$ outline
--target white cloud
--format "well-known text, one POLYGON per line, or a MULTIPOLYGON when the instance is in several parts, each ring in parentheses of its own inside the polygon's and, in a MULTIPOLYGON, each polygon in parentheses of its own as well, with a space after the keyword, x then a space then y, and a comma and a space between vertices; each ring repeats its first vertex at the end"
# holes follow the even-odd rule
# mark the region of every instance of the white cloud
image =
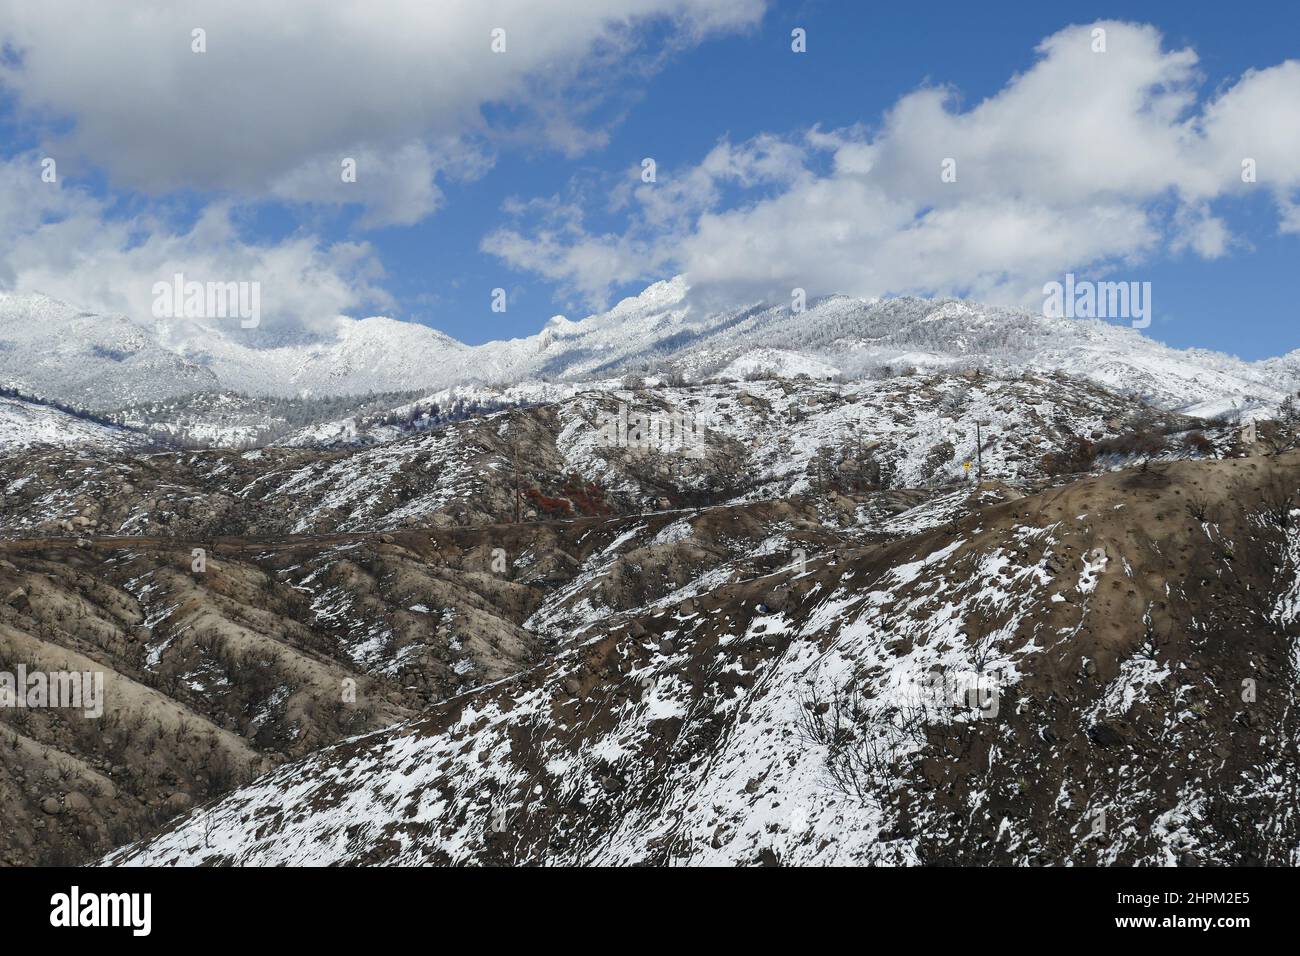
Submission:
POLYGON ((1189 248, 1203 259, 1216 259, 1226 254, 1234 241, 1226 222, 1210 213, 1208 203, 1195 207, 1182 207, 1175 216, 1171 250, 1177 253, 1189 248))
MULTIPOLYGON (((1283 207, 1300 189, 1300 61, 1289 60, 1272 68, 1248 71, 1239 81, 1206 106, 1196 127, 1202 141, 1201 165, 1206 170, 1200 195, 1213 196, 1225 191, 1241 192, 1252 187, 1241 182, 1241 163, 1246 158, 1254 159, 1259 183, 1274 193, 1283 207)), ((1188 194, 1197 195, 1187 184, 1188 194)))
POLYGON ((506 207, 521 216, 529 216, 535 225, 527 235, 509 228, 497 229, 483 240, 482 249, 522 268, 590 295, 625 280, 628 275, 643 276, 669 266, 666 252, 634 237, 612 234, 590 236, 584 229, 582 211, 576 203, 557 199, 545 199, 522 203, 507 202, 506 207))
POLYGON ((389 152, 366 147, 346 156, 311 160, 272 181, 266 189, 274 198, 294 202, 317 202, 358 203, 366 209, 358 225, 362 228, 383 225, 413 225, 441 207, 444 193, 435 180, 440 173, 459 179, 475 178, 491 164, 487 155, 472 143, 458 140, 438 148, 416 140, 389 152), (355 166, 353 181, 345 182, 342 173, 346 160, 355 166))
POLYGON ((657 185, 616 189, 614 207, 627 215, 627 227, 592 235, 572 213, 563 229, 527 229, 527 215, 487 236, 483 247, 517 267, 539 272, 600 306, 617 285, 675 271, 687 273, 696 292, 734 301, 736 297, 782 299, 798 286, 813 294, 955 294, 1023 304, 1041 301, 1041 284, 1067 270, 1133 268, 1156 254, 1188 250, 1207 259, 1224 255, 1236 240, 1211 204, 1256 188, 1274 197, 1281 229, 1295 229, 1300 172, 1300 62, 1250 72, 1209 101, 1198 100, 1197 56, 1189 49, 1167 51, 1152 27, 1107 22, 1107 52, 1092 52, 1091 25, 1067 28, 1041 42, 1038 61, 994 96, 963 111, 952 90, 924 88, 900 98, 877 129, 811 130, 796 140, 764 136, 740 145, 722 144, 693 169, 659 169, 657 185), (1260 179, 1253 186, 1241 182, 1241 162, 1255 158, 1260 179), (942 181, 941 163, 956 160, 956 182, 942 181), (724 184, 752 190, 724 203, 724 184))
POLYGON ((274 0, 134 0, 127 6, 74 0, 0 0, 0 45, 11 52, 0 59, 0 86, 51 131, 46 149, 71 168, 74 160, 106 169, 113 183, 154 194, 187 187, 224 191, 237 198, 279 197, 306 201, 367 203, 369 224, 411 222, 436 208, 440 195, 434 179, 472 175, 485 167, 495 133, 484 119, 485 106, 508 102, 516 124, 537 123, 539 134, 567 152, 601 141, 601 131, 586 130, 564 103, 573 89, 600 90, 618 64, 637 53, 646 22, 668 19, 671 44, 692 43, 713 32, 753 25, 762 14, 765 0, 567 0, 562 4, 540 4, 532 0, 274 0), (360 159, 357 189, 340 190, 339 161, 346 156, 360 159), (492 53, 489 34, 498 26, 506 30, 506 53, 492 53), (206 53, 191 50, 191 30, 206 30, 206 53))
POLYGON ((115 215, 109 203, 79 188, 40 182, 39 155, 25 154, 0 163, 0 286, 22 292, 40 292, 83 307, 123 313, 138 321, 151 321, 154 282, 169 281, 177 271, 196 281, 245 281, 261 283, 263 328, 246 339, 269 338, 326 328, 335 316, 354 313, 368 305, 388 307, 392 301, 376 284, 383 271, 365 243, 326 243, 311 235, 294 235, 278 241, 255 243, 241 239, 231 207, 221 202, 206 207, 194 221, 178 227, 171 218, 156 214, 115 215))
MULTIPOLYGON (((360 228, 417 223, 440 207, 446 182, 480 177, 492 164, 495 150, 529 141, 572 155, 603 142, 604 131, 585 124, 620 70, 650 72, 673 50, 719 31, 748 27, 762 16, 765 0, 576 0, 546 5, 527 0, 220 0, 134 0, 128 5, 58 0, 0 0, 0 90, 16 119, 45 135, 40 152, 0 158, 0 289, 49 294, 88 309, 119 311, 146 322, 151 315, 152 285, 178 272, 199 280, 261 282, 264 337, 326 327, 334 315, 393 304, 379 285, 383 269, 366 243, 328 242, 305 230, 278 240, 252 240, 241 225, 249 208, 263 201, 360 205, 360 228), (40 183, 38 163, 43 155, 58 160, 61 185, 40 183), (108 176, 108 194, 66 183, 93 182, 96 169, 108 176), (173 194, 211 203, 190 217, 173 194), (494 28, 506 30, 506 53, 491 52, 494 28), (192 30, 205 30, 206 53, 192 50, 192 30), (356 160, 356 182, 343 182, 343 160, 356 160), (509 120, 490 123, 485 114, 501 103, 509 120), (657 47, 645 41, 654 22, 657 47)), ((570 267, 582 269, 580 252, 574 251, 570 267)))

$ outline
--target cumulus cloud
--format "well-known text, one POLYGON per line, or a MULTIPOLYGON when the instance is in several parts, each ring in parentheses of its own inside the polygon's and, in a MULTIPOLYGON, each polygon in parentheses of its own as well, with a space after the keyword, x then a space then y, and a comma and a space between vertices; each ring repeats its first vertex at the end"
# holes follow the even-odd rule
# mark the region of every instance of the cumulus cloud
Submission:
POLYGON ((517 267, 541 273, 599 307, 619 284, 659 276, 666 270, 687 273, 696 292, 721 298, 785 298, 795 286, 814 294, 952 294, 1023 304, 1041 301, 1041 285, 1068 270, 1129 268, 1158 254, 1186 252, 1208 258, 1224 255, 1236 240, 1214 204, 1260 189, 1275 200, 1281 230, 1296 230, 1300 182, 1300 63, 1293 61, 1248 73, 1210 99, 1201 99, 1196 54, 1191 49, 1166 50, 1159 32, 1148 26, 1109 22, 1066 28, 1041 42, 1035 64, 990 98, 964 110, 951 89, 926 87, 900 98, 876 129, 809 130, 797 136, 721 144, 692 169, 658 171, 658 184, 615 188, 613 206, 627 218, 618 229, 588 232, 581 211, 570 210, 562 224, 528 218, 536 207, 526 203, 510 208, 511 222, 487 235, 482 247, 517 267), (1106 52, 1093 52, 1093 29, 1106 30, 1106 52), (1255 163, 1257 183, 1242 182, 1243 161, 1255 163), (955 182, 940 175, 951 159, 955 182))
POLYGON ((609 206, 614 211, 632 210, 636 225, 624 233, 591 234, 584 225, 586 217, 578 196, 589 191, 583 183, 573 188, 573 197, 554 197, 507 202, 503 208, 514 220, 530 222, 530 229, 505 225, 487 234, 480 248, 515 266, 538 274, 595 305, 605 305, 610 289, 634 279, 652 280, 675 268, 678 254, 674 242, 689 234, 705 212, 719 205, 727 188, 785 190, 806 176, 803 148, 766 134, 738 147, 724 141, 713 148, 697 166, 649 183, 641 181, 642 167, 631 168, 612 190, 609 206))
POLYGON ((474 179, 489 169, 498 150, 529 143, 571 156, 603 142, 605 131, 588 120, 621 70, 642 74, 657 69, 672 51, 719 32, 747 27, 762 17, 765 0, 577 0, 545 5, 528 0, 274 0, 134 0, 128 5, 59 0, 0 0, 0 92, 11 124, 41 141, 40 153, 0 154, 0 288, 53 295, 89 309, 114 310, 149 321, 152 285, 179 272, 199 280, 262 282, 263 337, 329 328, 333 316, 393 305, 381 287, 382 268, 368 243, 326 241, 306 229, 277 240, 249 237, 258 230, 242 228, 261 203, 359 205, 359 228, 415 224, 440 208, 447 183, 474 179), (41 183, 38 164, 43 155, 58 160, 59 184, 41 183), (493 30, 504 30, 504 52, 492 52, 493 30), (344 160, 355 162, 355 182, 344 182, 344 160), (201 30, 205 52, 195 52, 195 30, 201 30), (108 189, 65 184, 98 183, 103 172, 108 189))
POLYGON ((234 197, 365 203, 369 224, 413 222, 436 209, 441 197, 435 180, 475 175, 488 163, 495 130, 484 118, 484 107, 507 103, 517 125, 535 124, 539 136, 567 151, 600 142, 600 132, 586 130, 560 95, 609 72, 638 51, 646 23, 668 23, 670 45, 697 41, 711 33, 750 25, 761 17, 765 0, 568 0, 560 5, 527 0, 331 0, 221 0, 135 0, 128 6, 72 0, 0 0, 0 85, 26 115, 46 123, 50 154, 104 168, 114 184, 157 195, 181 188, 220 190, 234 197), (358 159, 357 190, 340 190, 340 162, 345 156, 358 159), (491 31, 505 29, 505 53, 491 51, 491 31), (192 31, 205 30, 206 53, 192 51, 192 31))
POLYGON ((325 243, 313 235, 296 234, 277 241, 250 242, 241 238, 236 215, 226 203, 211 203, 194 220, 179 225, 173 215, 114 211, 111 203, 81 188, 39 182, 40 156, 31 152, 0 163, 0 286, 20 291, 36 291, 85 307, 122 313, 139 321, 152 321, 153 285, 181 273, 189 280, 205 282, 259 282, 261 287, 263 327, 244 338, 268 340, 327 329, 334 317, 372 306, 382 308, 393 304, 378 283, 383 271, 367 243, 325 243))

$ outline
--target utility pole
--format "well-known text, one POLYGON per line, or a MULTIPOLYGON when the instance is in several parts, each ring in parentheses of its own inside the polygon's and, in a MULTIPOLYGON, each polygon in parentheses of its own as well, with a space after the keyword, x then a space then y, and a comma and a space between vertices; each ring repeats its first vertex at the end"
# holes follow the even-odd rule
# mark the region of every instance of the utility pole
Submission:
POLYGON ((982 438, 981 425, 986 425, 990 423, 976 419, 977 443, 977 481, 982 482, 982 438))

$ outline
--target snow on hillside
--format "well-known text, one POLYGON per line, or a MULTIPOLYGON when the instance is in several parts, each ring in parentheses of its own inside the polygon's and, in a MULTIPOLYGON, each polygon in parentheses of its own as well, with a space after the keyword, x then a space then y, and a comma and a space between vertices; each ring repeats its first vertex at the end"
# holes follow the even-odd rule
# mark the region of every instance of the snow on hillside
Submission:
MULTIPOLYGON (((1134 401, 1064 376, 1003 378, 966 373, 910 376, 867 382, 762 381, 580 392, 563 401, 504 409, 376 443, 327 448, 273 447, 244 452, 225 450, 118 455, 41 452, 0 461, 0 476, 14 482, 36 474, 41 485, 56 480, 63 494, 7 502, 3 522, 12 529, 48 529, 87 514, 115 533, 310 533, 385 531, 442 524, 479 525, 513 520, 516 509, 513 474, 517 459, 523 518, 574 517, 750 502, 807 494, 829 501, 832 486, 857 491, 974 486, 981 462, 985 481, 1025 485, 1048 479, 1043 456, 1070 452, 1080 440, 1095 442, 1151 429, 1159 433, 1165 458, 1197 455, 1196 422, 1168 414, 1155 416, 1134 401), (673 419, 699 428, 698 458, 671 447, 624 447, 611 439, 610 424, 621 415, 673 419)), ((884 518, 862 514, 863 526, 874 527, 884 518)))
POLYGON ((1091 320, 1050 319, 1038 314, 954 300, 893 299, 866 301, 836 295, 810 304, 804 312, 764 304, 706 313, 693 306, 683 277, 654 284, 605 312, 574 321, 557 316, 535 335, 468 346, 425 326, 382 318, 336 318, 330 332, 312 341, 281 342, 264 329, 249 334, 225 324, 198 321, 136 324, 123 317, 89 315, 41 296, 0 295, 0 379, 30 393, 103 408, 219 387, 255 394, 322 396, 377 391, 436 390, 478 383, 503 387, 528 381, 580 381, 616 377, 628 371, 680 373, 694 380, 717 376, 743 378, 766 370, 786 375, 879 377, 906 367, 930 369, 977 364, 1002 372, 1061 370, 1171 410, 1225 401, 1239 405, 1268 405, 1300 387, 1300 360, 1293 354, 1253 363, 1209 351, 1171 349, 1130 328, 1091 320))
MULTIPOLYGON (((730 443, 730 453, 744 462, 737 468, 747 489, 736 501, 814 491, 819 455, 839 480, 847 462, 869 464, 874 470, 863 478, 871 484, 892 487, 917 487, 972 478, 963 466, 981 461, 986 480, 1014 481, 1040 479, 1042 455, 1065 448, 1074 438, 1097 440, 1121 433, 1142 410, 1136 403, 1085 383, 1063 377, 938 375, 850 383, 765 381, 633 391, 584 392, 560 407, 561 430, 556 440, 567 469, 602 482, 610 489, 633 491, 623 455, 611 455, 601 442, 597 423, 616 413, 620 403, 632 413, 678 415, 703 427, 713 448, 730 443), (976 453, 977 421, 982 448, 976 453)), ((710 473, 683 468, 683 481, 706 487, 710 473)))
MULTIPOLYGON (((756 576, 728 560, 708 586, 604 614, 594 607, 582 632, 565 636, 537 664, 446 699, 415 720, 341 742, 278 769, 103 860, 110 865, 629 865, 841 864, 1124 865, 1296 863, 1294 828, 1257 825, 1285 817, 1294 791, 1294 663, 1274 648, 1279 635, 1248 629, 1263 607, 1282 620, 1294 602, 1296 529, 1270 527, 1241 491, 1269 474, 1294 487, 1300 462, 1290 458, 1177 462, 1154 481, 1135 472, 1110 474, 968 513, 946 527, 869 548, 836 546, 799 561, 780 527, 766 526, 779 567, 756 576), (1211 528, 1183 506, 1189 494, 1211 494, 1219 520, 1211 528), (1226 540, 1271 557, 1252 563, 1215 560, 1226 540), (1276 689, 1242 707, 1240 674, 1276 689), (1117 825, 1096 831, 1099 812, 1117 825)), ((653 546, 685 545, 708 515, 625 518, 609 550, 632 538, 648 564, 653 546)))
POLYGON ((142 443, 141 435, 116 427, 97 423, 42 404, 0 396, 0 450, 11 451, 38 445, 126 450, 142 443))
POLYGON ((741 355, 716 374, 718 378, 740 380, 760 375, 792 378, 801 375, 816 379, 826 379, 839 376, 842 371, 835 366, 796 351, 781 349, 756 348, 741 355))
MULTIPOLYGON (((194 841, 184 825, 141 847, 125 848, 106 862, 136 865, 189 865, 204 860, 250 865, 346 863, 359 848, 387 841, 382 863, 469 863, 490 853, 496 834, 524 829, 542 806, 583 810, 614 804, 596 833, 583 824, 557 827, 546 849, 548 863, 630 864, 661 856, 671 841, 677 863, 753 863, 766 847, 791 863, 918 863, 914 841, 886 838, 887 814, 828 788, 822 749, 800 739, 801 708, 813 692, 828 696, 855 674, 870 675, 862 693, 885 722, 934 669, 970 669, 974 663, 962 637, 963 607, 998 603, 1006 612, 1008 634, 1043 600, 1051 538, 1026 532, 1013 548, 1032 542, 1042 556, 1025 567, 1012 567, 1006 556, 969 567, 959 539, 873 580, 865 568, 846 567, 832 590, 816 585, 786 612, 762 616, 712 596, 703 607, 691 596, 642 613, 653 633, 604 624, 539 668, 436 707, 434 716, 328 749, 299 764, 270 774, 206 811, 207 841, 194 841), (596 661, 614 661, 624 676, 620 706, 605 714, 614 697, 582 699, 596 661), (707 754, 699 750, 711 736, 675 731, 708 724, 727 728, 707 754), (702 665, 710 677, 692 679, 688 672, 702 665), (899 655, 887 645, 906 642, 911 649, 899 655)), ((989 658, 1008 684, 1017 681, 1016 663, 1033 648, 1033 640, 989 658)), ((897 759, 921 747, 921 740, 899 731, 897 759)))
POLYGON ((125 317, 86 313, 44 296, 19 296, 0 292, 0 385, 42 398, 52 399, 94 410, 104 410, 137 401, 145 401, 218 387, 218 379, 211 369, 191 361, 160 344, 154 331, 125 317))
MULTIPOLYGON (((640 502, 657 482, 672 501, 695 494, 738 502, 813 492, 819 480, 906 489, 972 479, 979 458, 985 479, 1015 482, 1041 480, 1043 455, 1065 449, 1077 438, 1099 440, 1123 434, 1144 409, 1131 400, 1065 377, 999 377, 949 374, 852 383, 763 381, 697 386, 623 389, 610 382, 549 405, 545 435, 525 440, 521 453, 533 461, 546 460, 553 474, 576 474, 618 500, 640 502), (601 427, 619 414, 620 405, 630 415, 653 415, 698 424, 705 436, 704 458, 696 461, 668 452, 644 456, 609 446, 601 427), (669 467, 671 482, 654 476, 669 467), (983 446, 976 450, 977 421, 983 446)), ((299 466, 258 493, 282 500, 285 513, 298 515, 293 530, 384 530, 426 522, 453 503, 502 496, 512 446, 511 413, 496 413, 480 420, 353 451, 338 460, 299 466)), ((1171 419, 1171 427, 1192 428, 1194 422, 1171 419)), ((546 393, 512 392, 513 398, 541 397, 546 393)), ((474 392, 480 400, 491 400, 492 392, 474 392)))

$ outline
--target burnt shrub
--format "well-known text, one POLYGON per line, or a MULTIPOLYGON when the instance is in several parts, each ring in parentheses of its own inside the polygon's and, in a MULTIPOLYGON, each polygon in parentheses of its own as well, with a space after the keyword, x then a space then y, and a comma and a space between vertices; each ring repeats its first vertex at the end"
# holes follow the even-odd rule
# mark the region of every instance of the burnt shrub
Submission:
POLYGON ((1136 429, 1116 436, 1098 441, 1095 446, 1097 455, 1108 455, 1131 456, 1141 455, 1150 456, 1155 455, 1165 450, 1166 444, 1165 437, 1155 430, 1149 429, 1136 429))
POLYGON ((1076 438, 1063 449, 1045 454, 1040 462, 1043 472, 1049 475, 1057 475, 1070 474, 1090 470, 1098 453, 1098 446, 1087 439, 1076 438))
POLYGON ((1182 441, 1182 447, 1193 454, 1202 455, 1212 455, 1215 451, 1215 447, 1202 431, 1194 430, 1185 434, 1182 441))

